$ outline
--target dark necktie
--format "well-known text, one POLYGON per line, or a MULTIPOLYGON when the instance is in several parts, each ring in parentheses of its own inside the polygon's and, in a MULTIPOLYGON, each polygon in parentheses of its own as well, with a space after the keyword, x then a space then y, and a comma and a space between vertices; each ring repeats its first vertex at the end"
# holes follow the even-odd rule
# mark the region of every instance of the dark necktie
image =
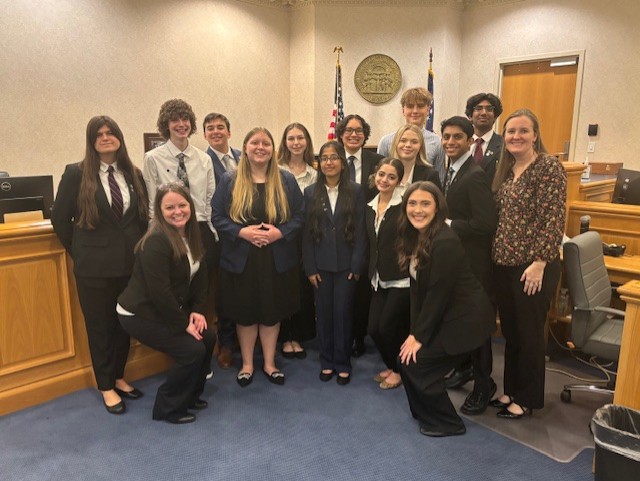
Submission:
POLYGON ((475 148, 473 156, 473 158, 476 164, 480 164, 482 162, 483 156, 482 144, 484 143, 484 140, 480 137, 476 139, 475 144, 475 148))
POLYGON ((114 169, 111 164, 108 168, 108 182, 110 190, 111 196, 111 207, 114 213, 118 219, 121 219, 123 215, 123 200, 122 196, 121 191, 114 176, 114 169))
POLYGON ((177 155, 177 157, 179 162, 178 166, 177 175, 178 179, 183 182, 184 186, 189 189, 189 183, 188 176, 184 160, 185 154, 181 153, 177 155))
POLYGON ((450 166, 447 172, 447 176, 445 186, 444 192, 446 196, 446 194, 451 184, 454 177, 455 171, 452 166, 450 166))
POLYGON ((356 156, 350 156, 349 155, 348 160, 349 173, 351 181, 356 181, 356 174, 354 161, 356 160, 356 156))

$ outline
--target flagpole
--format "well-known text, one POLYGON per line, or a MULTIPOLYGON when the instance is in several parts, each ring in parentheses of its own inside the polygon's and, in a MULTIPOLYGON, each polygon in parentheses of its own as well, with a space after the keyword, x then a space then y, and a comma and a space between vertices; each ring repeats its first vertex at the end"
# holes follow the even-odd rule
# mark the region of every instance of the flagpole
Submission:
POLYGON ((343 115, 342 87, 340 58, 340 54, 344 52, 343 48, 340 46, 336 46, 333 51, 337 56, 335 72, 334 101, 334 105, 332 113, 332 118, 328 135, 328 140, 335 140, 336 136, 335 133, 335 129, 338 123, 342 120, 343 115))
POLYGON ((428 84, 427 88, 432 96, 432 100, 427 121, 426 129, 433 132, 434 116, 435 107, 434 90, 434 72, 432 67, 433 57, 432 49, 430 46, 429 57, 428 80, 428 84))

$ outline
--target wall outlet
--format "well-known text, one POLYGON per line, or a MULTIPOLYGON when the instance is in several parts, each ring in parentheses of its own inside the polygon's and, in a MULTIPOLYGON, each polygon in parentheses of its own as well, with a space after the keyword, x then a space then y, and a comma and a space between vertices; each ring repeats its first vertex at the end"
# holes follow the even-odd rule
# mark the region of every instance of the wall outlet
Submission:
POLYGON ((593 153, 595 152, 595 148, 596 142, 594 141, 589 141, 588 144, 587 153, 593 153))

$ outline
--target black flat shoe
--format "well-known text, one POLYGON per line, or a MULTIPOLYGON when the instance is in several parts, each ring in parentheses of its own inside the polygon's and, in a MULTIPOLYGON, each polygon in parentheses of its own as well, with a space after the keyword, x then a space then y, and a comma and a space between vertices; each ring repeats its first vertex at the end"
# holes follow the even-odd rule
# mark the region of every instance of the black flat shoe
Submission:
POLYGON ((342 386, 349 384, 350 380, 350 374, 349 374, 346 376, 342 376, 339 374, 338 374, 336 379, 338 384, 342 386))
POLYGON ((283 373, 281 371, 277 370, 274 371, 270 374, 263 370, 263 372, 267 377, 272 384, 280 385, 284 385, 285 381, 285 377, 283 373))
POLYGON ((447 431, 432 431, 425 427, 420 427, 420 434, 431 437, 445 437, 449 436, 462 435, 466 433, 466 427, 463 426, 458 430, 446 432, 447 431))
POLYGON ((488 406, 490 406, 496 408, 504 409, 510 405, 512 401, 508 403, 504 403, 499 400, 499 398, 497 398, 490 401, 489 400, 488 406))
POLYGON ((509 411, 506 407, 497 413, 497 417, 504 419, 520 419, 527 415, 529 416, 532 415, 532 410, 527 408, 522 408, 524 412, 520 414, 516 414, 509 411))
POLYGON ((319 379, 323 382, 326 382, 330 381, 334 374, 334 371, 327 373, 320 371, 319 375, 319 379))
POLYGON ((205 400, 201 399, 197 399, 191 404, 190 409, 200 410, 204 409, 208 407, 208 402, 205 400))
POLYGON ((250 385, 253 380, 253 373, 245 372, 239 372, 236 378, 237 382, 240 387, 245 387, 249 385, 250 385))
POLYGON ((185 424, 194 422, 196 420, 196 416, 190 412, 186 412, 181 414, 172 414, 165 417, 164 420, 169 423, 174 424, 185 424))
POLYGON ((281 353, 283 357, 288 359, 292 359, 296 357, 296 353, 293 351, 287 351, 281 350, 281 353))
POLYGON ((491 398, 496 394, 497 386, 493 383, 489 391, 481 392, 472 391, 465 400, 461 408, 461 412, 468 415, 479 415, 485 412, 491 398))
POLYGON ((302 351, 295 351, 295 358, 300 359, 305 359, 307 356, 307 354, 305 350, 300 350, 302 351))
POLYGON ((126 410, 126 406, 124 402, 124 401, 121 400, 120 402, 112 406, 109 406, 103 401, 104 406, 108 413, 112 414, 117 415, 123 414, 126 410))
POLYGON ((448 389, 456 389, 461 387, 468 382, 473 379, 473 368, 469 367, 461 370, 456 370, 449 376, 445 378, 445 387, 448 389))
POLYGON ((144 395, 143 392, 135 388, 134 388, 130 391, 125 391, 120 389, 116 387, 115 389, 114 387, 115 392, 122 398, 132 399, 132 400, 141 398, 144 395))

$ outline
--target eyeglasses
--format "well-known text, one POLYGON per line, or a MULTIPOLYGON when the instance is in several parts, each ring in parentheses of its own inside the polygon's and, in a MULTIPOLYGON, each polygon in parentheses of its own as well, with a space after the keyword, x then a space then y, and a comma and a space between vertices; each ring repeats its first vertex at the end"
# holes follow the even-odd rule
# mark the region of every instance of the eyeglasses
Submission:
POLYGON ((338 155, 332 154, 334 155, 327 156, 323 156, 319 158, 320 162, 323 163, 333 162, 340 161, 341 159, 338 155))
POLYGON ((354 134, 354 133, 358 135, 363 135, 364 133, 364 129, 360 128, 346 128, 344 131, 345 134, 350 135, 354 134))
POLYGON ((473 108, 473 111, 478 112, 480 112, 484 110, 488 112, 493 112, 495 111, 495 107, 491 105, 478 105, 473 108))

